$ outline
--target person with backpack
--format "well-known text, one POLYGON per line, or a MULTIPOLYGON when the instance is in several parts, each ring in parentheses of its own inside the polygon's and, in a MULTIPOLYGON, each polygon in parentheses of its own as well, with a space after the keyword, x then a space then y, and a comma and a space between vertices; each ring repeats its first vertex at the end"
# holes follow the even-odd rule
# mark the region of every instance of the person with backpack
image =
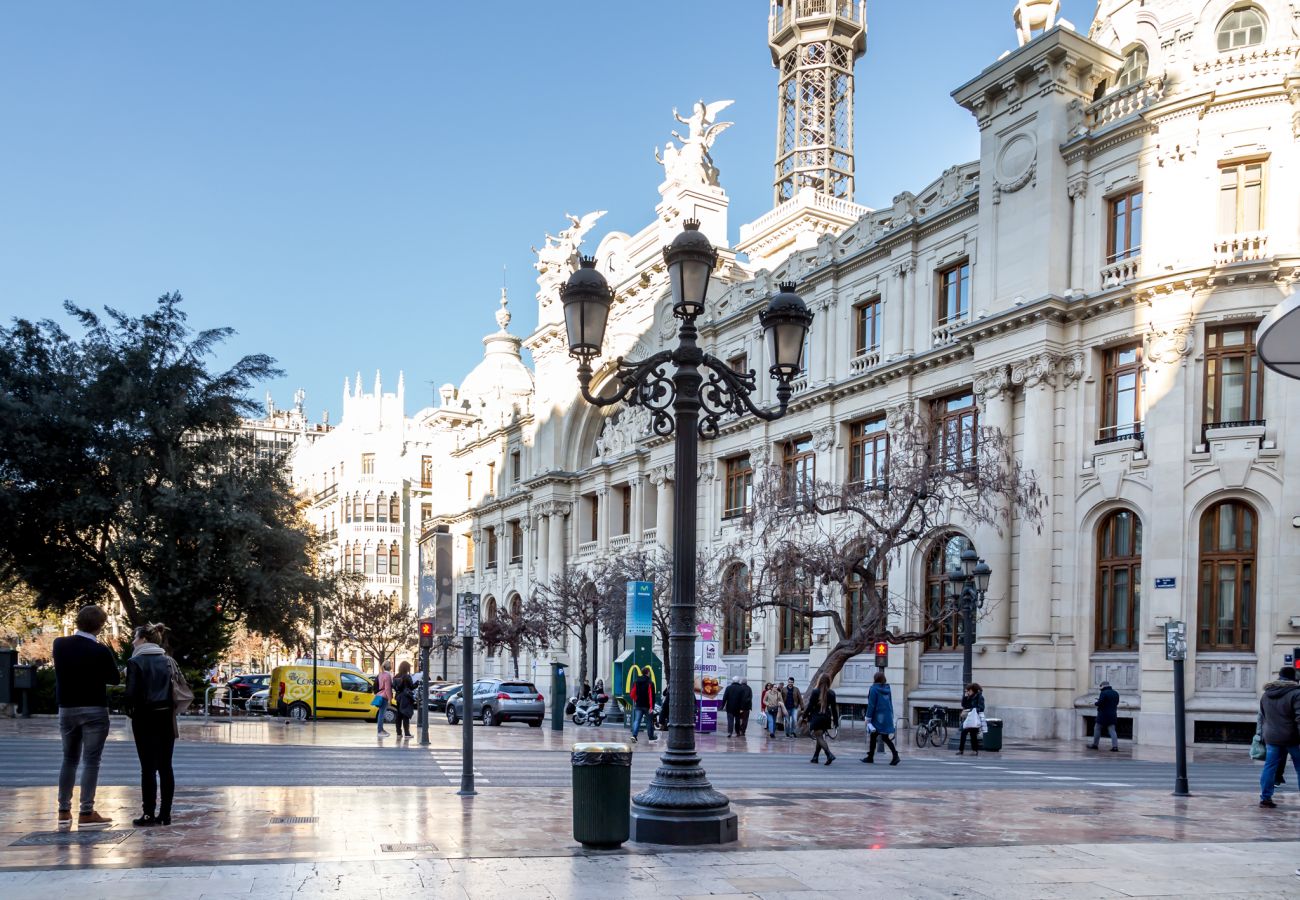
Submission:
POLYGON ((1107 680, 1100 683, 1099 697, 1093 702, 1097 709, 1092 739, 1088 749, 1098 750, 1102 733, 1108 733, 1111 741, 1111 752, 1118 752, 1119 747, 1118 742, 1117 727, 1120 696, 1107 680))
POLYGON ((142 815, 132 821, 136 828, 170 824, 175 783, 172 761, 177 729, 174 681, 180 670, 167 652, 167 629, 163 625, 151 624, 134 628, 132 645, 133 651, 126 667, 126 685, 123 700, 132 724, 132 730, 141 770, 142 815))
POLYGON ((648 733, 648 738, 653 743, 656 739, 654 718, 651 714, 654 704, 654 686, 648 674, 642 673, 633 682, 631 689, 631 694, 634 706, 631 735, 632 742, 636 743, 641 725, 645 723, 648 733))
POLYGON ((393 700, 393 680, 391 672, 391 662, 386 660, 381 664, 381 670, 375 680, 375 696, 374 705, 377 709, 377 735, 386 737, 389 733, 384 729, 386 711, 393 700))
POLYGON ((396 730, 398 737, 411 738, 410 722, 415 712, 415 682, 410 673, 412 665, 407 661, 403 661, 399 666, 398 673, 392 684, 393 691, 396 698, 395 709, 397 715, 396 730))

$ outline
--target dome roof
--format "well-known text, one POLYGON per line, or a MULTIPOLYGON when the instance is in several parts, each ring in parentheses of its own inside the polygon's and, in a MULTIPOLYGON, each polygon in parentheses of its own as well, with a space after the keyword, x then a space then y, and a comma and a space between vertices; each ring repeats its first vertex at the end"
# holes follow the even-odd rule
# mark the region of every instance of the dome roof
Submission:
POLYGON ((506 292, 503 287, 500 301, 501 307, 495 315, 500 330, 483 338, 485 349, 483 360, 462 380, 458 394, 461 401, 470 400, 472 408, 498 400, 508 400, 531 395, 534 390, 533 374, 523 362, 520 353, 522 339, 509 333, 507 329, 511 316, 508 310, 506 292))

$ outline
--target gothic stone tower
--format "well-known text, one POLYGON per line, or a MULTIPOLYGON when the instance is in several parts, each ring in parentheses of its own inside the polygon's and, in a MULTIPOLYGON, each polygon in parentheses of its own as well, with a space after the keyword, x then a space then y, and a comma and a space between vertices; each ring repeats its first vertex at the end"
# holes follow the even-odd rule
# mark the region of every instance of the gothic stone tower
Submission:
POLYGON ((852 201, 854 186, 853 131, 853 66, 866 50, 866 0, 770 0, 769 43, 774 65, 779 69, 779 108, 775 179, 775 204, 794 198, 801 188, 808 187, 820 194, 852 201))

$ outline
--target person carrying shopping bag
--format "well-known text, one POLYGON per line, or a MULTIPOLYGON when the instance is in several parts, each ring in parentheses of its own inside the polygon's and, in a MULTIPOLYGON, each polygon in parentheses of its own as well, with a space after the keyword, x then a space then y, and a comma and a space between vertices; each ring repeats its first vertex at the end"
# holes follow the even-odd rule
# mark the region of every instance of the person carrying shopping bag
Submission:
POLYGON ((984 715, 986 706, 981 687, 978 683, 972 683, 967 685, 961 701, 962 712, 961 735, 957 755, 963 755, 968 735, 971 739, 973 754, 978 756, 980 748, 980 736, 986 727, 984 715))

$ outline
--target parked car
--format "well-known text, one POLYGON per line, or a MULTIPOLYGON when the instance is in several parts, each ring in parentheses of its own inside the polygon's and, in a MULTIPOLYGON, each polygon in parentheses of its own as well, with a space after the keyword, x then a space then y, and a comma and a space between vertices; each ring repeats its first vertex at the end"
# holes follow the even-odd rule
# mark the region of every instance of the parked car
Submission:
POLYGON ((269 710, 269 699, 270 693, 269 689, 263 689, 250 696, 246 703, 246 711, 250 713, 259 713, 266 714, 269 710))
POLYGON ((232 701, 237 708, 244 707, 251 696, 255 693, 268 687, 270 679, 269 673, 245 673, 233 677, 227 683, 232 701))
POLYGON ((463 685, 444 682, 430 684, 429 695, 429 708, 434 711, 445 711, 449 700, 459 694, 463 685))
MULTIPOLYGON (((377 709, 371 705, 374 696, 374 687, 371 681, 355 671, 317 664, 315 697, 318 707, 315 712, 317 718, 344 718, 376 720, 377 709)), ((275 667, 270 676, 270 707, 274 714, 300 720, 311 718, 313 714, 312 666, 287 665, 275 667)), ((385 710, 385 722, 390 723, 396 721, 396 713, 390 704, 385 710)))
MULTIPOLYGON (((540 727, 545 715, 545 699, 530 682, 498 679, 485 679, 474 683, 471 709, 473 718, 481 720, 486 726, 495 726, 509 720, 527 721, 531 727, 540 727)), ((464 699, 458 694, 447 701, 446 712, 448 723, 454 725, 460 722, 464 714, 464 699)))

